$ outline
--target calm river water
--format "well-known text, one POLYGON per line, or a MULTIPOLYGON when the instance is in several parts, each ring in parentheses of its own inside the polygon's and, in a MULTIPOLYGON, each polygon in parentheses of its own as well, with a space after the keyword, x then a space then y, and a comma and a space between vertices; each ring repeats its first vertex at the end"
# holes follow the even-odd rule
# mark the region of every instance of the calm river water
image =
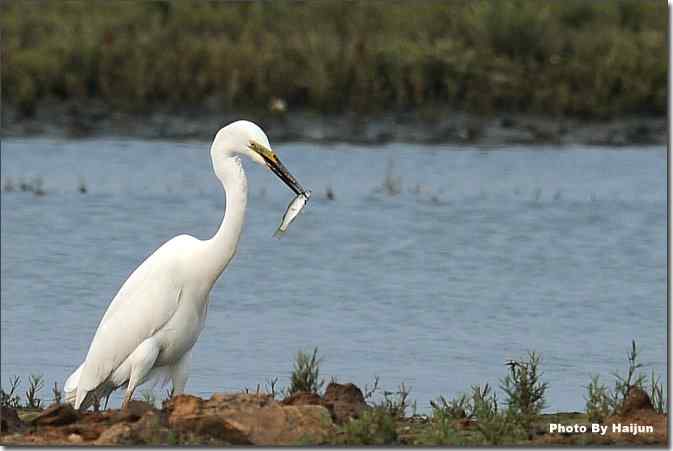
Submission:
MULTIPOLYGON (((495 386, 506 373, 504 362, 533 350, 542 353, 544 377, 549 383, 549 410, 583 410, 585 387, 594 373, 612 385, 611 371, 626 369, 626 351, 634 338, 642 349, 642 362, 664 377, 666 366, 666 155, 664 147, 609 149, 605 148, 511 147, 505 151, 401 144, 372 147, 296 143, 276 146, 286 165, 314 195, 308 207, 281 240, 271 238, 293 194, 270 173, 248 163, 249 197, 246 224, 237 256, 214 287, 206 327, 193 352, 192 369, 186 391, 201 395, 255 387, 278 375, 280 385, 287 385, 295 352, 317 346, 323 357, 322 374, 363 386, 379 375, 383 389, 394 390, 401 381, 410 387, 419 411, 428 411, 428 401, 442 394, 451 397, 479 382, 495 386), (382 189, 386 176, 400 194, 382 189), (325 198, 329 186, 335 199, 325 198)), ((150 142, 116 138, 84 140, 15 139, 2 141, 2 186, 13 185, 16 191, 1 193, 1 363, 3 388, 11 375, 44 374, 46 399, 55 380, 61 383, 82 360, 104 310, 128 274, 161 243, 182 232, 204 239, 216 232, 225 207, 224 195, 212 172, 207 143, 150 142), (37 196, 17 189, 22 181, 32 182, 40 177, 45 195, 37 196), (78 193, 79 184, 87 186, 87 194, 78 193)))

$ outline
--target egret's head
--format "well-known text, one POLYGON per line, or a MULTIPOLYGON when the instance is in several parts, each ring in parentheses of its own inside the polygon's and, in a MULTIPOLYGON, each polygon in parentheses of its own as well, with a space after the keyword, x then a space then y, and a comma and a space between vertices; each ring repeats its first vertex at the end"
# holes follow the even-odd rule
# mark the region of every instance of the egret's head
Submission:
POLYGON ((220 157, 230 157, 234 154, 246 155, 255 162, 266 167, 279 177, 295 194, 305 193, 304 189, 285 167, 271 148, 268 138, 260 127, 249 121, 242 120, 231 123, 219 130, 212 144, 211 153, 214 163, 220 157))

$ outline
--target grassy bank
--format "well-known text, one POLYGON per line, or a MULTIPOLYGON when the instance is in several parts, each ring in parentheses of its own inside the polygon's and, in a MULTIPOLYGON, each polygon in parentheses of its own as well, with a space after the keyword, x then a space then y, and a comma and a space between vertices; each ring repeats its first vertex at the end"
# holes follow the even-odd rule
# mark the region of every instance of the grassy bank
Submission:
POLYGON ((103 101, 111 111, 132 112, 202 108, 217 112, 267 108, 273 98, 284 99, 288 108, 324 112, 422 111, 438 106, 482 114, 502 111, 598 118, 645 113, 666 114, 666 39, 667 7, 664 1, 639 0, 599 2, 475 1, 456 0, 411 2, 355 2, 333 1, 303 2, 60 2, 4 1, 0 7, 0 25, 2 29, 2 93, 4 102, 30 117, 44 100, 103 101))

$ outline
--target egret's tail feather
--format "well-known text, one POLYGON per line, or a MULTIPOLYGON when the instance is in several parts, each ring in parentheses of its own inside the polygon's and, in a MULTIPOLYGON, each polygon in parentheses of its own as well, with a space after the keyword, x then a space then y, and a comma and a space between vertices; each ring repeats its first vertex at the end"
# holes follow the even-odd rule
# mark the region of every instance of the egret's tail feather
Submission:
POLYGON ((64 398, 65 402, 74 406, 76 401, 77 389, 82 369, 83 369, 84 363, 82 363, 67 379, 64 384, 64 398))
POLYGON ((65 392, 64 393, 64 402, 73 406, 74 406, 76 399, 76 389, 75 391, 65 392))
POLYGON ((85 410, 94 405, 97 400, 99 401, 108 396, 115 388, 114 384, 109 381, 107 381, 100 385, 95 389, 88 392, 84 395, 78 406, 77 403, 77 395, 80 377, 84 364, 83 362, 74 373, 72 373, 65 382, 64 387, 64 399, 66 403, 70 404, 77 409, 85 410))

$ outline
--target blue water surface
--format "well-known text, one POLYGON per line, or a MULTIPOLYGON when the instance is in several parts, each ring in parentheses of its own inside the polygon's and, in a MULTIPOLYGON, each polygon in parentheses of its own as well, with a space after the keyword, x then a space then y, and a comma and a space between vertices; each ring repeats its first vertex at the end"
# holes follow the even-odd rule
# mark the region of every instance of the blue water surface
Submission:
MULTIPOLYGON (((666 366, 666 148, 513 147, 497 151, 463 147, 396 144, 377 146, 280 144, 275 150, 303 185, 314 191, 308 207, 281 240, 271 238, 293 194, 265 169, 248 163, 249 197, 245 228, 237 255, 213 290, 206 328, 195 347, 187 392, 207 396, 218 391, 253 390, 277 375, 281 386, 287 385, 295 353, 317 346, 323 358, 321 373, 363 386, 379 376, 383 390, 393 390, 404 381, 422 413, 439 394, 450 398, 478 383, 496 386, 506 373, 505 361, 535 350, 543 355, 544 380, 549 381, 549 410, 583 410, 585 387, 594 373, 611 383, 613 370, 624 371, 631 339, 637 339, 643 363, 663 376, 666 366)), ((11 375, 43 374, 47 383, 61 382, 81 363, 102 314, 123 281, 160 244, 181 232, 208 239, 218 228, 226 204, 222 189, 212 172, 208 143, 147 141, 117 138, 77 140, 31 139, 2 140, 1 183, 16 190, 1 193, 1 364, 3 388, 11 375), (45 196, 20 191, 20 183, 41 181, 45 196)))

